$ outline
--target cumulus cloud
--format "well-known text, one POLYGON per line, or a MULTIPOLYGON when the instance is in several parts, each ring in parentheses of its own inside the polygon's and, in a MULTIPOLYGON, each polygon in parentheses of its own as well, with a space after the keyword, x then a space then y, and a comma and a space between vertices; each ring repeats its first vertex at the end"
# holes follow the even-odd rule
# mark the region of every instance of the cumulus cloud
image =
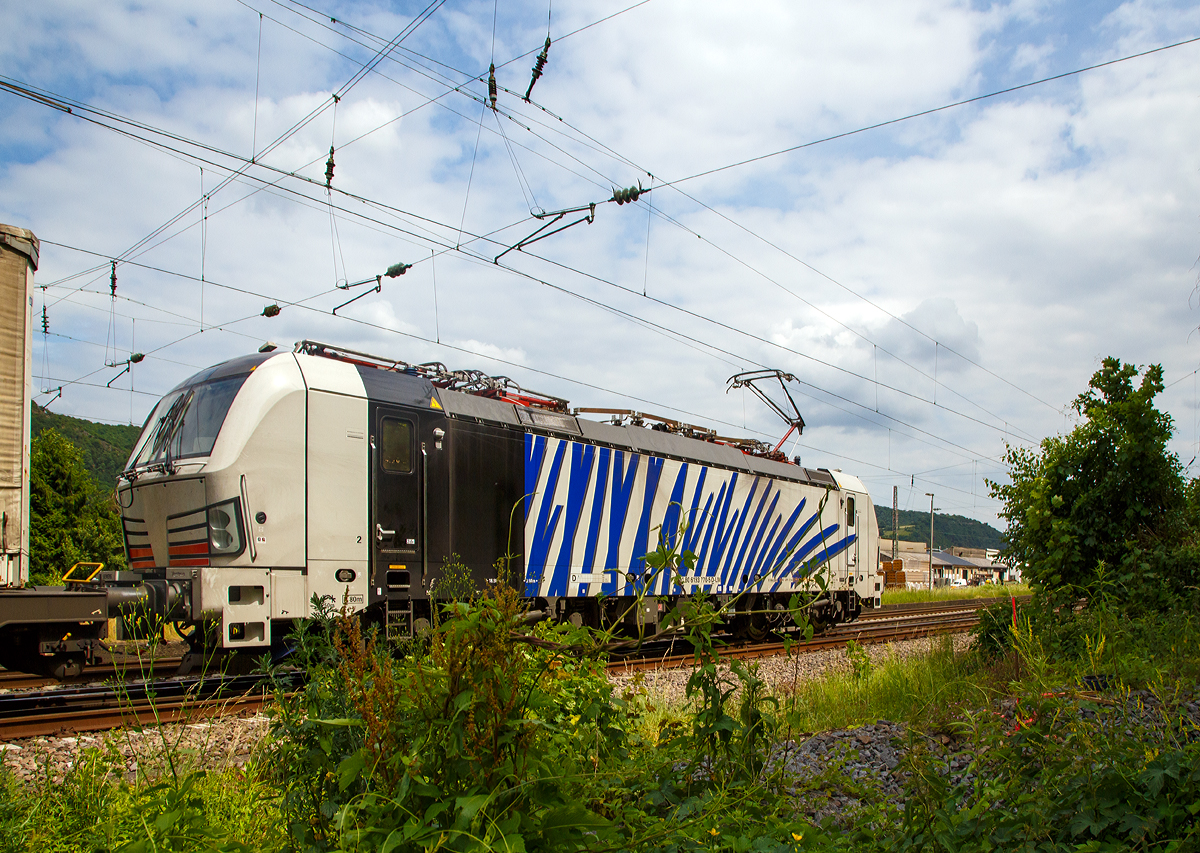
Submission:
MULTIPOLYGON (((1104 355, 1165 364, 1168 382, 1195 369, 1188 298, 1193 288, 1200 175, 1193 153, 1200 71, 1191 46, 666 187, 664 182, 1027 80, 1171 42, 1195 31, 1200 11, 1180 3, 1134 0, 1109 11, 1030 0, 979 7, 946 0, 740 5, 659 0, 582 30, 624 4, 553 9, 550 61, 529 105, 521 101, 534 56, 545 38, 545 7, 522 3, 501 10, 493 40, 492 6, 476 2, 441 9, 335 104, 331 98, 409 19, 383 4, 335 4, 321 11, 379 35, 380 40, 280 6, 231 3, 80 7, 54 2, 21 5, 0 35, 0 75, 205 144, 205 150, 125 124, 121 135, 44 105, 0 92, 8 120, 0 126, 0 220, 33 229, 45 241, 40 272, 53 334, 35 348, 47 388, 71 379, 55 408, 89 417, 140 422, 156 397, 199 367, 275 342, 311 337, 407 360, 480 368, 584 405, 632 407, 773 439, 784 427, 750 395, 724 392, 727 377, 741 370, 776 366, 798 376, 792 389, 809 425, 797 448, 806 463, 860 472, 883 503, 892 484, 985 520, 995 515, 982 486, 1004 447, 1070 427, 1062 412, 1104 355), (596 203, 594 219, 492 260, 550 220, 529 215, 596 203), (415 267, 332 317, 329 310, 350 296, 334 284, 374 276, 399 260, 415 267), (149 357, 109 390, 105 355, 136 344, 149 357), (655 187, 635 205, 605 204, 613 188, 655 187), (500 112, 485 109, 487 65, 497 62, 500 112), (118 259, 118 300, 108 296, 109 259, 118 259), (325 192, 325 162, 335 146, 333 192, 325 192)), ((1183 382, 1164 395, 1186 450, 1194 447, 1197 401, 1183 382)))

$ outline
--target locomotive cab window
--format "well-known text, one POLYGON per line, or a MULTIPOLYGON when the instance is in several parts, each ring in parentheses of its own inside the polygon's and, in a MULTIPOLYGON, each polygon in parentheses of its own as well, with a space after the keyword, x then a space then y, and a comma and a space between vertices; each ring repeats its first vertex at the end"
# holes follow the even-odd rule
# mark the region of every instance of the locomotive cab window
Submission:
POLYGON ((412 427, 409 422, 393 418, 384 418, 381 423, 380 438, 380 463, 383 470, 392 473, 412 473, 412 427))
POLYGON ((852 496, 848 496, 846 502, 846 511, 847 515, 846 520, 846 527, 855 527, 855 498, 852 496))

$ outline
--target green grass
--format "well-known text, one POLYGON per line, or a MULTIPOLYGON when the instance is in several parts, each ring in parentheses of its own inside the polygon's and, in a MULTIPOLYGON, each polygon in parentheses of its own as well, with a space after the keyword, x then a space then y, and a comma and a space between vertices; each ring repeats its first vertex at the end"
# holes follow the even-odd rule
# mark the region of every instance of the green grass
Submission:
POLYGON ((1027 584, 1013 584, 999 585, 989 584, 973 587, 942 587, 931 590, 887 590, 883 592, 883 604, 903 604, 948 601, 987 598, 1001 598, 1011 596, 1023 596, 1031 594, 1027 584))
POLYGON ((0 771, 0 853, 81 853, 85 851, 220 850, 271 850, 284 848, 287 834, 277 804, 278 794, 258 765, 192 774, 176 779, 121 781, 119 759, 96 749, 86 750, 62 780, 20 783, 6 771, 0 771))
POLYGON ((938 729, 951 721, 961 707, 985 705, 993 695, 985 671, 978 667, 972 654, 955 653, 951 639, 944 637, 938 639, 928 653, 903 659, 890 655, 882 662, 859 667, 858 672, 836 673, 822 679, 799 682, 782 703, 781 712, 793 731, 814 732, 853 727, 884 719, 938 729))

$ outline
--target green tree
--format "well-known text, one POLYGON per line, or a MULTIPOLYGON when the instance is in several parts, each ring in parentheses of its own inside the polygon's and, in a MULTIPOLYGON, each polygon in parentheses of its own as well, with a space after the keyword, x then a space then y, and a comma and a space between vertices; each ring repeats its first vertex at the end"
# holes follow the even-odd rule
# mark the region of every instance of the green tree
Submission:
POLYGON ((32 577, 35 583, 56 583, 64 571, 78 561, 103 561, 108 568, 125 568, 120 517, 113 497, 99 490, 85 468, 79 451, 55 430, 49 428, 33 439, 31 450, 30 491, 30 550, 32 577))
POLYGON ((1108 357, 1072 406, 1084 419, 1067 435, 1043 439, 1039 451, 1010 447, 1005 456, 1011 483, 1002 485, 989 481, 992 496, 1005 501, 1002 515, 1008 522, 1006 557, 1024 565, 1025 578, 1044 594, 1097 594, 1100 583, 1119 582, 1128 586, 1134 580, 1151 580, 1165 553, 1184 538, 1185 492, 1179 459, 1165 448, 1172 433, 1172 418, 1154 407, 1153 399, 1163 388, 1161 365, 1149 365, 1135 389, 1138 368, 1108 357), (1158 551, 1157 562, 1146 557, 1158 551))

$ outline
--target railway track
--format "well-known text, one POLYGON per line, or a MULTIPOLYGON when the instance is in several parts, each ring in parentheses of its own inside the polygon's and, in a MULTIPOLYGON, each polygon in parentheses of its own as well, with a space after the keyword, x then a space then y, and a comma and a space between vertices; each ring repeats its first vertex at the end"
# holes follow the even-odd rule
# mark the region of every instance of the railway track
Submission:
MULTIPOLYGON (((60 685, 57 689, 0 695, 0 741, 60 733, 103 730, 128 725, 139 725, 201 719, 259 710, 270 698, 267 681, 259 676, 209 676, 140 681, 103 687, 60 685)), ((790 654, 800 654, 844 646, 848 640, 869 644, 966 631, 977 622, 976 610, 994 602, 986 598, 959 602, 940 602, 892 606, 866 612, 857 622, 839 626, 805 643, 790 643, 790 654)), ((690 665, 693 654, 669 648, 660 655, 611 661, 608 670, 614 674, 690 665)), ((722 657, 746 659, 783 654, 789 650, 784 642, 732 645, 721 648, 722 657)), ((134 665, 117 663, 88 668, 74 683, 113 679, 141 672, 134 665)), ((58 683, 52 680, 15 672, 0 671, 0 688, 35 687, 58 683)), ((157 672, 171 672, 180 660, 163 659, 154 662, 157 672)), ((299 687, 301 676, 297 673, 294 684, 299 687)))
POLYGON ((81 675, 63 681, 49 677, 17 671, 0 669, 0 690, 21 690, 49 686, 57 684, 85 684, 117 680, 128 681, 173 674, 181 662, 181 657, 155 659, 152 666, 146 661, 129 661, 102 664, 85 667, 81 675))
MULTIPOLYGON (((0 696, 0 740, 50 735, 66 731, 76 732, 104 730, 125 726, 193 720, 259 710, 271 697, 269 680, 260 675, 243 676, 213 676, 167 679, 116 686, 65 688, 0 696)), ((290 688, 299 686, 303 675, 296 674, 284 683, 290 688)))
MULTIPOLYGON (((838 626, 807 642, 777 642, 726 646, 721 649, 722 658, 750 659, 785 654, 801 654, 842 647, 850 640, 863 644, 875 644, 942 634, 962 633, 978 623, 977 610, 1004 599, 974 599, 960 602, 939 602, 899 605, 866 612, 856 622, 838 626)), ((625 659, 609 662, 609 673, 618 674, 690 665, 694 659, 690 652, 676 653, 670 651, 658 656, 625 659)))

